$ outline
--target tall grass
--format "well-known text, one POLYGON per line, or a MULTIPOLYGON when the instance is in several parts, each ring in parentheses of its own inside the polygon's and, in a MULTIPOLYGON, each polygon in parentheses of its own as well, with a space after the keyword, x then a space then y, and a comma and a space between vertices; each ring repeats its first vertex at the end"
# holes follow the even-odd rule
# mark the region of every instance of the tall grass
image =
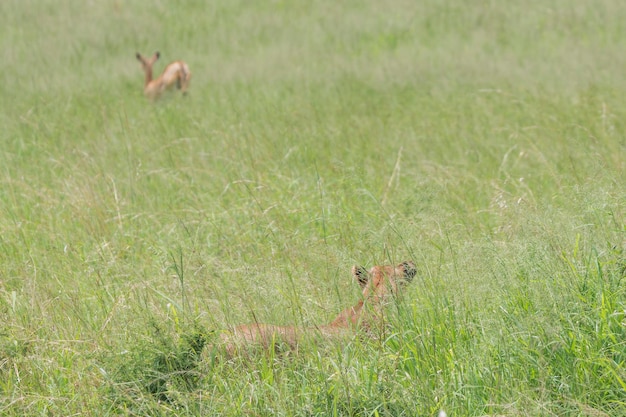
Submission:
POLYGON ((450 416, 613 416, 626 414, 625 352, 626 196, 624 9, 618 1, 533 1, 518 5, 488 2, 216 2, 96 2, 7 0, 0 3, 0 143, 0 415, 436 415, 442 409, 450 416), (258 352, 228 361, 212 348, 216 332, 233 324, 255 321, 310 326, 327 322, 359 296, 348 270, 354 264, 396 263, 407 259, 418 263, 418 276, 397 304, 389 306, 390 326, 384 339, 356 336, 348 341, 304 344, 296 353, 258 352), (189 95, 150 104, 142 95, 142 74, 133 54, 160 51, 163 61, 185 59, 194 74, 189 95))

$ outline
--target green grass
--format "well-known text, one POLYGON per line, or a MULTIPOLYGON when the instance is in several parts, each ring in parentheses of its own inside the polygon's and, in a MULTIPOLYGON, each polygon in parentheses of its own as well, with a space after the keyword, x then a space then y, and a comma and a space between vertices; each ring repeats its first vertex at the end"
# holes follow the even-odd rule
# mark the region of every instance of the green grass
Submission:
POLYGON ((268 2, 160 2, 0 1, 0 292, 0 415, 246 415, 435 416, 442 409, 452 416, 626 416, 626 77, 626 10, 618 0, 501 2, 424 1, 268 2), (408 258, 418 263, 418 275, 392 313, 390 333, 382 341, 356 337, 345 343, 311 344, 289 354, 253 353, 252 357, 226 360, 211 350, 216 330, 255 320, 280 324, 313 325, 330 321, 337 312, 358 300, 358 290, 350 278, 350 266, 400 262, 408 258), (133 54, 161 51, 157 72, 170 60, 185 59, 193 73, 189 97, 175 96, 151 105, 142 95, 143 74, 133 54))

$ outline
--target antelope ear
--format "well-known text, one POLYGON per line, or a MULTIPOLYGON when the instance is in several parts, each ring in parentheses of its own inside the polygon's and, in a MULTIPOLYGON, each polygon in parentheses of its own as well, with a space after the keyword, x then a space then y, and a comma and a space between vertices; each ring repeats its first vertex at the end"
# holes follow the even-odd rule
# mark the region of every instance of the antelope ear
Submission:
POLYGON ((156 51, 158 52, 155 52, 155 58, 156 56, 155 60, 159 59, 160 57, 160 52, 156 51))
POLYGON ((137 52, 136 54, 136 58, 141 61, 142 59, 141 54, 137 52))
POLYGON ((413 261, 406 261, 401 264, 404 270, 404 274, 405 278, 409 281, 411 281, 416 274, 416 267, 413 261))
POLYGON ((352 273, 355 278, 358 282, 361 287, 365 287, 369 280, 369 275, 367 271, 364 267, 356 265, 352 267, 352 273))

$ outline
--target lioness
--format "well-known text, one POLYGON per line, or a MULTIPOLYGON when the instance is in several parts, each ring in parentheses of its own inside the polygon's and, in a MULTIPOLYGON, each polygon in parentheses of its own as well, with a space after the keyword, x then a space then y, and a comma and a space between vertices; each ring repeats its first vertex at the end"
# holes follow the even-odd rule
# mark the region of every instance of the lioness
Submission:
POLYGON ((328 324, 315 327, 280 326, 269 324, 256 323, 240 325, 229 331, 221 332, 220 340, 229 355, 233 356, 238 350, 252 344, 259 344, 266 349, 279 343, 287 344, 291 348, 296 348, 299 342, 303 337, 319 335, 325 337, 347 334, 352 330, 361 329, 369 330, 374 326, 382 322, 382 309, 385 299, 392 294, 396 294, 402 284, 410 282, 416 274, 416 265, 411 261, 406 261, 396 266, 388 265, 372 267, 369 271, 359 266, 353 266, 352 274, 362 288, 362 299, 355 305, 340 312, 333 321, 328 324))

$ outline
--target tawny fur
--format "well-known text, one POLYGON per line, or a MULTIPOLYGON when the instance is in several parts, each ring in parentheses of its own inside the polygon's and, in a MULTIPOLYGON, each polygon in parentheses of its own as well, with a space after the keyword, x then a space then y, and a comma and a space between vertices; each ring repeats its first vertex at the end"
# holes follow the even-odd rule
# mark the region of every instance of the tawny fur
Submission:
POLYGON ((156 101, 164 92, 172 89, 175 87, 181 90, 182 94, 186 94, 191 78, 191 73, 187 64, 183 61, 174 61, 167 65, 161 75, 153 80, 153 65, 160 58, 160 53, 156 52, 151 58, 147 59, 137 52, 136 57, 140 62, 145 73, 144 94, 149 98, 156 101))
POLYGON ((256 323, 236 326, 232 331, 222 332, 220 336, 220 340, 229 355, 234 355, 239 348, 244 348, 248 345, 257 344, 266 348, 280 344, 286 345, 295 350, 300 340, 306 337, 321 337, 326 338, 350 334, 353 330, 362 329, 368 330, 382 321, 382 309, 385 298, 392 294, 396 294, 399 288, 405 283, 410 282, 417 272, 414 262, 408 261, 395 266, 390 265, 380 266, 375 266, 368 271, 362 267, 354 266, 352 270, 352 274, 362 288, 362 298, 357 304, 343 310, 331 323, 311 328, 292 326, 280 326, 269 324, 256 323))

